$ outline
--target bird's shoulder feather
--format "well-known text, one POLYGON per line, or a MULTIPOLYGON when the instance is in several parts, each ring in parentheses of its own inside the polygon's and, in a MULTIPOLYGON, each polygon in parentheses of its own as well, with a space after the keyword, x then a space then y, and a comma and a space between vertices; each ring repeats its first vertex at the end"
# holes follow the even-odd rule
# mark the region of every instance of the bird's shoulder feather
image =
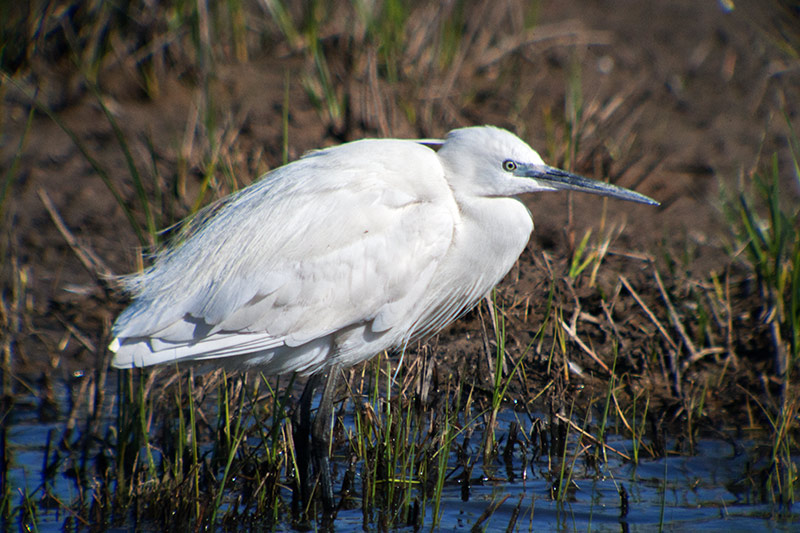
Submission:
POLYGON ((179 246, 158 259, 152 267, 134 280, 134 302, 116 323, 114 333, 118 338, 153 338, 172 343, 197 343, 216 335, 236 344, 234 333, 268 334, 262 343, 300 345, 354 324, 373 321, 377 330, 391 328, 406 315, 407 308, 415 303, 410 295, 424 292, 438 263, 450 247, 459 214, 433 150, 405 141, 363 141, 319 152, 270 173, 260 181, 238 193, 209 217, 179 246))

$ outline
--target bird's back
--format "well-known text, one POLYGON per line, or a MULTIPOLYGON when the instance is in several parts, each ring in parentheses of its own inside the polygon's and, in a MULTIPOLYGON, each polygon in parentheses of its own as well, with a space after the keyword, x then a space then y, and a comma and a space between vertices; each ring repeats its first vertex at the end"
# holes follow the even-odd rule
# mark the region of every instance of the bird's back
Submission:
POLYGON ((366 140, 320 151, 275 171, 235 195, 177 247, 159 257, 151 268, 128 281, 134 300, 115 323, 114 366, 123 367, 224 358, 230 367, 260 365, 267 373, 316 372, 336 358, 349 365, 409 339, 424 314, 423 304, 434 276, 452 244, 460 216, 435 152, 412 141, 366 140))

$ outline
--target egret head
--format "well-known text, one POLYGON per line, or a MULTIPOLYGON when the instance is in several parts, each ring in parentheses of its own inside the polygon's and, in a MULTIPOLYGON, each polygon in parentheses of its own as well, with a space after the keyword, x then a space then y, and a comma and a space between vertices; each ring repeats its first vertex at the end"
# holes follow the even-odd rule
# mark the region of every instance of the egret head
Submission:
POLYGON ((658 206, 656 201, 636 192, 604 182, 583 177, 545 164, 540 155, 517 136, 505 130, 489 126, 458 129, 451 131, 438 153, 456 193, 478 196, 513 196, 525 193, 544 191, 573 190, 658 206))

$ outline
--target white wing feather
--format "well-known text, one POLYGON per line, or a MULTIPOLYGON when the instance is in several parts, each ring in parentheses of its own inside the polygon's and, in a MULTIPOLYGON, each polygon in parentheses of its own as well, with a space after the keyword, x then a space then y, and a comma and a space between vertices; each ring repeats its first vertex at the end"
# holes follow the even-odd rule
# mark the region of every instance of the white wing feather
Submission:
POLYGON ((259 364, 269 373, 314 372, 329 362, 330 357, 347 357, 350 364, 402 341, 418 323, 425 312, 423 299, 438 265, 451 246, 459 214, 435 152, 414 142, 367 140, 317 152, 267 175, 260 181, 234 195, 186 241, 157 260, 153 267, 128 282, 135 300, 114 325, 115 367, 241 356, 232 366, 259 364))

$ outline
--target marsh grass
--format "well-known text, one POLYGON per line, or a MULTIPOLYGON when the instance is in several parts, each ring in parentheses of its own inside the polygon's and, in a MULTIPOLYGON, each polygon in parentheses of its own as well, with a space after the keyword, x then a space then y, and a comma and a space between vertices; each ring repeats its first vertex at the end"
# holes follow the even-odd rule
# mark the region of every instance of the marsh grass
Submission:
MULTIPOLYGON (((728 202, 728 212, 735 230, 736 248, 744 252, 744 257, 755 276, 763 305, 759 318, 767 327, 771 337, 775 376, 780 384, 778 397, 763 401, 748 393, 768 422, 773 438, 765 490, 782 515, 790 513, 800 486, 800 472, 796 460, 798 441, 796 421, 800 411, 800 400, 796 384, 800 370, 800 250, 800 208, 784 202, 784 174, 780 171, 777 154, 772 156, 762 170, 754 174, 751 191, 741 191, 735 201, 728 202)), ((792 179, 800 185, 800 142, 787 116, 783 116, 790 132, 788 140, 792 166, 792 179)))
MULTIPOLYGON (((116 418, 95 437, 78 431, 66 436, 70 452, 54 452, 53 472, 75 463, 77 450, 82 449, 78 478, 85 482, 83 501, 91 501, 103 523, 112 524, 128 521, 198 527, 252 523, 300 524, 317 515, 313 507, 304 513, 293 508, 294 460, 289 427, 292 384, 273 384, 262 376, 230 377, 220 370, 199 380, 191 370, 178 373, 172 368, 154 371, 120 372, 117 400, 97 409, 109 415, 116 411, 116 418)), ((521 430, 502 431, 507 446, 501 457, 496 450, 499 440, 490 445, 494 453, 486 454, 486 437, 475 447, 471 434, 496 435, 498 399, 507 397, 516 368, 509 371, 498 389, 484 391, 456 376, 436 387, 426 403, 420 402, 416 393, 433 374, 425 371, 423 361, 413 357, 395 381, 392 360, 381 356, 351 371, 347 388, 342 393, 334 427, 334 449, 340 514, 360 510, 363 522, 378 527, 416 527, 441 521, 443 497, 459 485, 463 498, 469 499, 474 465, 483 464, 484 475, 496 480, 502 463, 513 471, 528 463, 527 452, 535 447, 529 437, 531 424, 542 424, 528 414, 512 423, 521 430)), ((573 438, 567 426, 559 425, 557 440, 547 446, 546 464, 551 464, 555 498, 559 501, 574 491, 575 465, 587 450, 580 434, 573 438)), ((489 521, 502 502, 492 502, 477 522, 489 521)), ((528 402, 519 390, 514 391, 521 405, 528 402)), ((495 372, 503 374, 499 360, 495 372)))
MULTIPOLYGON (((294 468, 286 416, 281 413, 289 396, 278 396, 272 386, 266 399, 257 397, 260 379, 231 379, 219 372, 208 381, 217 385, 197 385, 190 371, 167 378, 166 388, 158 385, 169 371, 165 370, 158 379, 142 372, 138 380, 127 378, 121 386, 120 400, 130 407, 120 410, 118 440, 121 446, 110 456, 108 468, 117 470, 117 492, 104 493, 111 501, 101 505, 129 510, 147 521, 167 520, 176 525, 186 520, 193 524, 238 523, 242 520, 267 519, 283 524, 292 507, 290 495, 294 468), (207 413, 195 405, 194 397, 205 397, 207 388, 216 390, 216 413, 207 413), (263 420, 258 414, 270 400, 278 412, 263 420), (175 443, 172 450, 155 447, 149 435, 157 435, 160 443, 175 443), (154 416, 164 408, 176 414, 169 416, 154 416)), ((447 385, 454 394, 442 394, 428 406, 420 407, 413 397, 401 392, 403 387, 391 383, 393 369, 389 360, 380 356, 353 373, 335 426, 334 457, 343 452, 357 475, 346 472, 342 475, 341 509, 362 508, 364 523, 389 526, 420 525, 427 515, 435 524, 441 515, 442 492, 459 470, 478 460, 469 456, 468 434, 483 420, 481 413, 466 414, 461 403, 464 383, 447 385), (342 423, 352 410, 353 426, 342 423)), ((403 381, 409 388, 421 376, 405 374, 403 381)), ((112 514, 106 517, 111 524, 121 516, 112 514)))
MULTIPOLYGON (((59 502, 81 519, 109 525, 132 522, 182 528, 231 527, 258 524, 274 527, 306 527, 317 520, 316 504, 303 512, 295 507, 292 488, 297 481, 289 415, 299 388, 283 380, 268 380, 261 376, 228 376, 222 370, 198 379, 192 371, 159 370, 119 373, 119 396, 97 410, 117 416, 100 425, 94 436, 86 428, 63 435, 66 447, 46 453, 51 480, 61 471, 72 471, 83 496, 76 502, 59 502)), ((476 483, 499 483, 539 471, 552 487, 551 497, 568 522, 571 502, 577 499, 592 470, 608 462, 604 443, 619 388, 617 379, 610 380, 605 393, 584 403, 558 394, 550 397, 562 409, 545 418, 524 410, 509 423, 509 409, 496 407, 498 397, 514 396, 518 405, 532 405, 523 388, 501 381, 502 388, 483 391, 459 372, 434 386, 426 402, 421 401, 418 393, 432 374, 426 371, 422 356, 407 355, 407 365, 398 375, 390 359, 382 355, 350 371, 346 387, 340 391, 333 432, 333 453, 339 515, 351 517, 360 513, 362 523, 371 528, 436 526, 443 519, 443 501, 457 492, 468 501, 476 483), (474 466, 481 464, 484 473, 476 479, 474 466), (598 422, 592 422, 594 405, 598 403, 598 422), (502 477, 503 465, 509 473, 502 477)), ((35 490, 13 506, 21 522, 35 529, 39 497, 35 490)), ((490 521, 508 495, 489 503, 475 525, 490 521)), ((627 417, 633 428, 643 427, 648 407, 638 417, 635 405, 627 417)), ((631 435, 633 448, 646 448, 643 429, 631 435)), ((79 410, 90 409, 77 390, 79 410)))

